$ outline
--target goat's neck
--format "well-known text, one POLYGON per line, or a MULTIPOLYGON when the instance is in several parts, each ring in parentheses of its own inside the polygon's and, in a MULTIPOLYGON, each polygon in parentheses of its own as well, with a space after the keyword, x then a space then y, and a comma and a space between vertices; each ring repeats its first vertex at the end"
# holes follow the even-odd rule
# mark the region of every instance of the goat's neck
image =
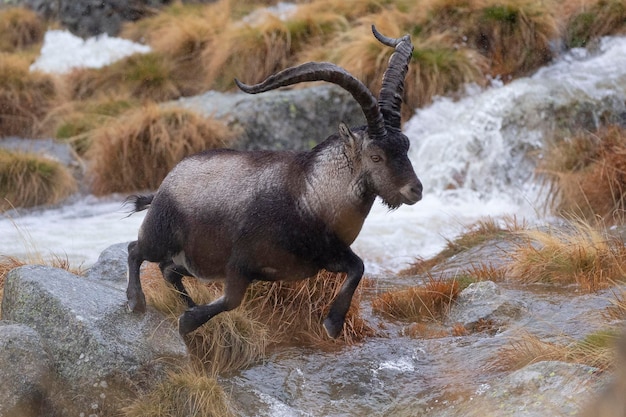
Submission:
POLYGON ((325 224, 338 235, 340 239, 349 245, 355 240, 358 235, 375 199, 375 195, 367 191, 367 187, 360 172, 360 166, 345 151, 344 147, 338 143, 322 149, 314 150, 311 155, 312 163, 305 175, 305 190, 303 196, 306 206, 316 215, 322 218, 325 224))

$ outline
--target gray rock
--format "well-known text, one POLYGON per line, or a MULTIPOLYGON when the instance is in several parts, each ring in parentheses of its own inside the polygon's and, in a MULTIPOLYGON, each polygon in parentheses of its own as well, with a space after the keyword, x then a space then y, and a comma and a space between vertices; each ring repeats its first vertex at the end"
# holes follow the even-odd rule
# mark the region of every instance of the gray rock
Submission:
POLYGON ((44 411, 47 407, 48 390, 53 379, 53 363, 40 336, 32 329, 24 325, 0 320, 0 368, 3 382, 0 386, 0 416, 38 417, 44 415, 44 411))
POLYGON ((96 263, 88 270, 86 274, 89 279, 102 280, 114 285, 116 287, 125 290, 127 281, 127 270, 128 264, 127 260, 128 254, 128 242, 111 245, 100 254, 96 263))
POLYGON ((464 408, 451 413, 445 412, 439 416, 453 416, 476 417, 480 416, 499 417, 511 416, 522 417, 567 416, 577 414, 589 398, 594 388, 597 369, 586 365, 576 364, 557 361, 545 361, 529 365, 504 377, 482 391, 468 406, 471 410, 464 408))
POLYGON ((525 306, 523 302, 512 298, 502 293, 497 285, 491 281, 485 281, 483 282, 473 283, 460 293, 455 303, 452 307, 447 319, 449 323, 460 323, 469 330, 474 330, 478 327, 489 327, 497 332, 503 326, 510 322, 511 320, 519 318, 520 314, 525 310, 525 306))
POLYGON ((60 142, 53 139, 29 139, 13 137, 0 138, 0 147, 12 151, 18 151, 37 154, 59 162, 67 166, 75 167, 79 167, 79 159, 75 152, 69 144, 60 142))
POLYGON ((94 36, 103 33, 115 36, 119 31, 123 22, 137 20, 154 12, 153 8, 169 2, 156 0, 134 0, 128 1, 114 0, 9 0, 10 4, 27 6, 45 18, 59 21, 76 35, 84 37, 94 36))
POLYGON ((194 111, 207 117, 222 119, 239 134, 233 147, 245 150, 261 149, 276 150, 308 150, 337 131, 340 121, 350 126, 360 126, 365 124, 365 119, 359 106, 349 93, 339 87, 332 85, 321 85, 302 89, 271 91, 256 95, 250 95, 242 93, 233 94, 210 91, 201 95, 169 102, 163 105, 180 107, 194 111))
POLYGON ((145 314, 133 314, 127 310, 125 292, 88 278, 82 278, 60 269, 42 266, 25 266, 11 270, 6 279, 2 309, 2 318, 28 325, 37 331, 45 342, 59 376, 63 383, 67 384, 74 400, 70 406, 74 412, 86 412, 101 408, 107 397, 121 397, 132 395, 135 388, 154 383, 164 376, 167 370, 178 366, 187 361, 187 350, 175 327, 156 311, 149 308, 145 314))

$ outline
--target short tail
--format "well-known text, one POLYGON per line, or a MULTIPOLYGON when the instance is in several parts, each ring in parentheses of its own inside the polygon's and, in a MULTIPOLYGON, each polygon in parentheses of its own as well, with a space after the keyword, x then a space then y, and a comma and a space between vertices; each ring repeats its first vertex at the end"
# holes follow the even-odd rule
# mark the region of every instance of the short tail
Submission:
POLYGON ((150 195, 131 195, 124 201, 124 205, 130 204, 134 207, 129 214, 129 216, 136 212, 142 211, 149 208, 154 197, 154 193, 150 195))

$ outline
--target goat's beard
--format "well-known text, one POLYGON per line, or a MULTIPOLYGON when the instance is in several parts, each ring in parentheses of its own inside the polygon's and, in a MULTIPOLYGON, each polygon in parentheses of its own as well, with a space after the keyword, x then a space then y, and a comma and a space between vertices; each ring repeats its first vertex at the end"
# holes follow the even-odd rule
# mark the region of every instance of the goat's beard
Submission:
POLYGON ((381 199, 383 203, 389 210, 389 211, 393 211, 399 208, 402 204, 402 202, 398 201, 390 201, 386 199, 382 198, 381 199))

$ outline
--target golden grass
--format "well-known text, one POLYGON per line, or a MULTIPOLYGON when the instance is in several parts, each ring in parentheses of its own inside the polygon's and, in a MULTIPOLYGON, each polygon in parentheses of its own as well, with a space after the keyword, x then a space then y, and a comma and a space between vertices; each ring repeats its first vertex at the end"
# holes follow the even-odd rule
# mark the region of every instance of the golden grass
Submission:
POLYGON ((400 271, 400 274, 406 276, 429 272, 435 266, 458 254, 491 240, 496 239, 503 239, 511 236, 512 232, 518 231, 525 228, 527 225, 518 223, 517 218, 511 218, 503 219, 502 223, 496 219, 490 217, 480 220, 469 226, 456 238, 452 240, 447 240, 446 246, 443 250, 433 257, 428 259, 418 259, 406 269, 400 271))
POLYGON ((611 34, 623 34, 626 29, 626 6, 622 0, 599 0, 591 2, 584 2, 572 15, 566 22, 564 38, 566 46, 570 48, 587 46, 590 40, 595 39, 611 34))
MULTIPOLYGON (((225 372, 244 368, 263 358, 268 345, 273 340, 266 325, 247 310, 240 308, 232 311, 220 314, 214 317, 196 331, 185 337, 185 341, 190 351, 209 375, 216 375, 225 372)), ((142 280, 147 303, 165 314, 172 322, 177 323, 178 317, 187 309, 178 294, 163 278, 160 271, 155 264, 150 264, 142 274, 142 280)), ((197 304, 206 304, 221 296, 221 289, 219 285, 211 284, 207 285, 194 279, 185 279, 184 283, 190 295, 197 304)))
POLYGON ((115 95, 138 99, 158 101, 168 101, 179 97, 183 94, 174 76, 176 63, 171 59, 155 52, 141 54, 137 53, 102 68, 84 68, 76 69, 63 76, 64 82, 68 86, 70 98, 74 100, 84 100, 100 95, 108 96, 115 95))
POLYGON ((77 190, 77 182, 67 168, 59 162, 38 155, 15 151, 11 151, 0 149, 0 194, 2 198, 0 202, 0 212, 16 207, 30 207, 45 204, 56 204, 66 198, 77 190))
POLYGON ((343 331, 335 342, 329 339, 322 325, 332 302, 341 288, 346 274, 336 274, 321 270, 316 276, 305 280, 297 281, 257 282, 252 285, 244 302, 251 314, 268 325, 277 343, 286 344, 325 346, 331 344, 353 344, 361 341, 368 336, 372 336, 375 332, 362 317, 360 308, 361 294, 361 285, 356 291, 346 318, 343 331))
POLYGON ((157 189, 164 177, 183 157, 204 150, 226 146, 234 135, 222 122, 202 117, 193 112, 175 108, 162 108, 155 104, 146 104, 139 108, 131 110, 91 132, 91 145, 86 155, 91 162, 89 167, 92 191, 97 195, 101 195, 116 192, 129 192, 148 189, 157 189))
POLYGON ((36 13, 28 9, 20 7, 10 7, 5 9, 0 10, 0 51, 7 52, 12 52, 30 47, 42 41, 45 29, 44 22, 38 17, 36 13))
POLYGON ((422 286, 411 287, 404 289, 382 293, 375 298, 372 302, 372 308, 374 312, 385 315, 394 319, 412 321, 437 321, 442 319, 449 310, 451 304, 456 298, 460 292, 460 288, 458 282, 454 280, 440 279, 429 277, 429 280, 422 286))
POLYGON ((50 111, 42 122, 42 130, 53 132, 55 138, 70 144, 79 156, 84 156, 90 145, 92 130, 112 121, 126 111, 138 106, 138 102, 124 97, 107 96, 81 101, 70 101, 50 111))
POLYGON ((202 370, 195 367, 191 366, 175 372, 170 372, 166 378, 148 391, 140 394, 136 400, 120 410, 122 416, 129 417, 142 417, 146 416, 155 417, 189 416, 200 417, 228 417, 235 416, 230 405, 228 397, 216 379, 205 374, 202 370))
POLYGON ((583 132, 565 140, 558 141, 547 150, 546 155, 537 169, 537 173, 543 180, 549 191, 548 207, 557 214, 566 217, 577 217, 591 222, 596 221, 607 224, 622 223, 626 209, 626 130, 619 126, 607 126, 593 133, 583 132))
POLYGON ((582 222, 575 222, 568 228, 544 231, 540 230, 528 230, 520 233, 524 240, 511 255, 512 260, 508 268, 511 279, 526 283, 548 283, 564 285, 571 284, 578 284, 582 290, 590 292, 611 286, 616 282, 624 279, 626 263, 626 248, 621 240, 607 235, 582 222))
POLYGON ((515 339, 509 345, 498 352, 498 357, 493 360, 491 366, 503 370, 517 370, 531 364, 543 361, 561 361, 582 364, 595 367, 601 371, 605 371, 614 367, 616 354, 615 348, 620 334, 616 329, 608 328, 590 334, 581 340, 566 339, 560 342, 547 342, 535 335, 525 332, 515 339))
POLYGON ((15 54, 0 53, 0 136, 8 136, 33 137, 36 132, 39 121, 51 107, 57 94, 55 83, 51 77, 42 73, 29 71, 30 60, 15 54))
MULTIPOLYGON (((256 282, 248 290, 246 298, 239 308, 218 315, 185 338, 190 350, 201 362, 210 375, 241 369, 265 357, 266 350, 273 346, 284 345, 305 345, 323 347, 340 344, 354 344, 373 334, 373 330, 360 315, 360 290, 356 293, 347 317, 342 335, 335 341, 329 340, 322 325, 331 303, 343 282, 343 276, 321 271, 316 277, 301 281, 289 282, 256 282)), ((141 276, 147 303, 166 314, 174 323, 186 308, 177 293, 164 280, 155 265, 151 264, 141 276)), ((184 283, 191 297, 198 305, 207 303, 221 296, 221 284, 205 284, 195 279, 184 278, 184 283)))
POLYGON ((170 75, 181 95, 186 96, 198 93, 210 87, 206 82, 206 71, 203 59, 206 50, 212 50, 219 47, 214 42, 216 35, 224 31, 225 27, 231 24, 232 2, 223 0, 208 5, 188 4, 174 4, 166 8, 160 13, 150 18, 131 23, 125 25, 121 36, 130 38, 136 41, 142 41, 150 45, 154 52, 158 54, 171 63, 171 70, 170 75))
POLYGON ((548 62, 552 57, 550 43, 559 33, 558 21, 550 8, 550 3, 531 0, 488 0, 485 5, 475 12, 462 32, 468 36, 468 41, 472 47, 484 54, 490 61, 490 71, 493 75, 510 76, 518 76, 525 75, 548 62))

